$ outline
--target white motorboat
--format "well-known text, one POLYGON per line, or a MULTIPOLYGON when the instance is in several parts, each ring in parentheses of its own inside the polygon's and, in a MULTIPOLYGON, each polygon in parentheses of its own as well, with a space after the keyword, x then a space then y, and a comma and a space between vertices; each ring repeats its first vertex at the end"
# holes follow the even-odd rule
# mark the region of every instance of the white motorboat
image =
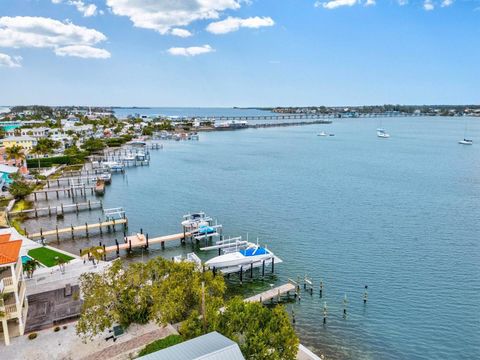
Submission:
POLYGON ((241 248, 243 249, 234 248, 230 251, 224 250, 225 254, 217 256, 207 261, 205 264, 211 268, 223 268, 227 267, 236 266, 247 265, 256 262, 272 259, 274 255, 271 251, 257 245, 253 243, 248 242, 246 247, 241 248))
POLYGON ((385 130, 385 129, 380 128, 378 129, 377 130, 377 137, 382 138, 388 138, 390 137, 390 133, 389 135, 385 130))
POLYGON ((184 215, 183 218, 184 219, 181 223, 182 226, 186 228, 191 228, 196 229, 202 227, 211 225, 210 224, 211 218, 206 216, 207 215, 203 212, 197 212, 199 213, 195 213, 184 215))
POLYGON ((469 139, 465 139, 465 138, 457 143, 460 143, 458 144, 467 145, 473 145, 473 140, 469 139))
POLYGON ((327 132, 326 134, 325 131, 321 131, 321 132, 316 135, 319 136, 328 136, 327 132))
POLYGON ((103 162, 102 165, 113 171, 122 171, 124 168, 123 164, 113 161, 109 161, 111 162, 103 162))

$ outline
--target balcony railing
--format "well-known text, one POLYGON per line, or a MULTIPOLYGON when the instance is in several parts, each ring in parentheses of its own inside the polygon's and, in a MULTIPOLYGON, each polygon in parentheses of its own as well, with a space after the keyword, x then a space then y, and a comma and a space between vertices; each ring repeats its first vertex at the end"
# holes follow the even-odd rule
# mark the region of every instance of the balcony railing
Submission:
POLYGON ((6 317, 7 321, 9 319, 17 318, 18 316, 17 308, 16 304, 11 304, 5 305, 3 299, 0 299, 0 315, 4 315, 0 317, 6 317))
POLYGON ((15 289, 13 283, 13 278, 11 277, 6 277, 0 280, 0 289, 3 289, 3 292, 6 293, 12 292, 16 290, 15 289))

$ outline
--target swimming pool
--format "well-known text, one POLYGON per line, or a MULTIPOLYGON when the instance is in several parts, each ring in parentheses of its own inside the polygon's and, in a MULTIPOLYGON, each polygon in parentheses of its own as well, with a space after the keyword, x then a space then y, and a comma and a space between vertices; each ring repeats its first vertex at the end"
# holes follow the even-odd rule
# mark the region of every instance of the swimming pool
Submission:
POLYGON ((22 258, 22 264, 26 264, 29 260, 33 260, 32 259, 30 256, 24 255, 20 258, 22 258))

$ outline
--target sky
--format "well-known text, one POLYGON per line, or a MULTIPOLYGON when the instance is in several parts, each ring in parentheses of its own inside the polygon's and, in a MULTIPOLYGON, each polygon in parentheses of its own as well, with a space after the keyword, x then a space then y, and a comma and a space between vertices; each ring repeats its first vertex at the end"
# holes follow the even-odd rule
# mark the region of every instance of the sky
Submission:
POLYGON ((480 0, 173 0, 0 0, 0 105, 40 104, 53 105, 239 107, 325 105, 329 106, 383 104, 480 104, 480 0))

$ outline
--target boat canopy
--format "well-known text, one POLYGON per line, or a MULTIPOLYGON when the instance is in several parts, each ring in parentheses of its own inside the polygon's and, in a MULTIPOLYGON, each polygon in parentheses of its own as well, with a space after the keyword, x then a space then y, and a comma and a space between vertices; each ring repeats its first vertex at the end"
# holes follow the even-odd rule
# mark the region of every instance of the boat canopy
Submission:
POLYGON ((261 247, 260 247, 248 247, 250 248, 239 250, 239 252, 244 256, 251 256, 266 255, 271 253, 266 249, 261 247))

